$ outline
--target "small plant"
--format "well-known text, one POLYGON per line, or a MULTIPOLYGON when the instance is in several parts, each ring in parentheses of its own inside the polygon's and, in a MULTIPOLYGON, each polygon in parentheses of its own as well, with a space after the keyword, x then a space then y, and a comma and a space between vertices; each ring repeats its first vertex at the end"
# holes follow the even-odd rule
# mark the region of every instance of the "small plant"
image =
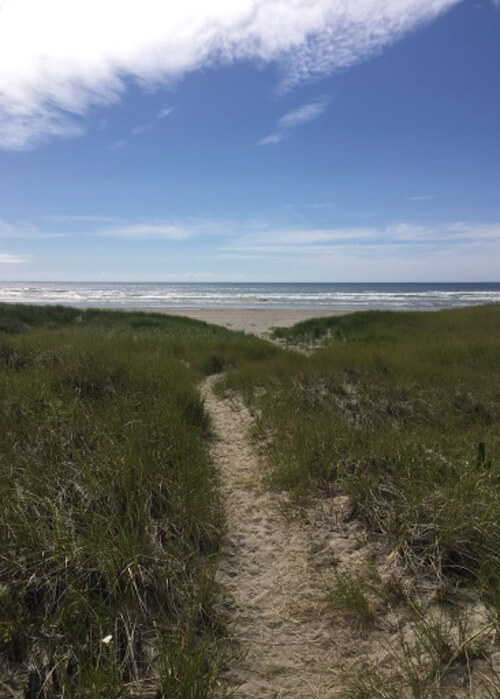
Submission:
POLYGON ((375 665, 364 669, 348 680, 342 695, 347 699, 362 699, 370 697, 381 699, 395 699, 402 696, 418 699, 441 699, 446 696, 453 696, 453 686, 469 686, 470 696, 495 696, 488 693, 490 688, 495 687, 496 679, 494 673, 479 673, 473 678, 471 669, 473 661, 487 659, 487 648, 491 642, 492 623, 473 629, 471 625, 471 617, 464 613, 453 614, 421 609, 413 604, 413 620, 399 630, 398 640, 386 648, 387 655, 383 673, 375 665))
POLYGON ((349 571, 336 571, 334 581, 328 590, 326 597, 326 601, 330 611, 343 617, 349 621, 359 630, 367 629, 375 622, 375 611, 374 606, 369 596, 369 587, 363 578, 353 576, 349 571))

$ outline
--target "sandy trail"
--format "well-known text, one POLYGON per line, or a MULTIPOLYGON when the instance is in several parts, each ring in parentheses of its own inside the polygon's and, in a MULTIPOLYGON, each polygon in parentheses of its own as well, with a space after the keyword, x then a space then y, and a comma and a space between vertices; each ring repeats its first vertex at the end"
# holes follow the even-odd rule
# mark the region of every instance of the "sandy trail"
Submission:
MULTIPOLYGON (((222 590, 223 610, 235 653, 222 678, 221 690, 239 698, 284 697, 326 699, 336 697, 349 679, 370 667, 377 667, 386 677, 399 676, 401 667, 395 653, 401 642, 401 632, 409 639, 415 638, 407 608, 403 603, 377 605, 377 622, 367 631, 357 633, 347 619, 327 608, 324 595, 335 571, 366 572, 367 563, 378 570, 378 585, 399 575, 402 583, 408 581, 381 537, 368 536, 363 526, 353 515, 348 498, 342 495, 314 502, 304 518, 286 518, 279 507, 279 496, 263 487, 260 480, 261 462, 249 436, 253 419, 239 396, 220 398, 213 393, 216 376, 207 378, 202 385, 202 393, 213 427, 212 457, 219 467, 228 523, 227 534, 222 546, 218 580, 222 590)), ((476 660, 477 695, 468 691, 471 667, 448 673, 441 696, 457 697, 484 696, 481 678, 486 670, 486 662, 476 660)), ((426 596, 427 614, 447 614, 434 600, 434 593, 424 578, 420 581, 411 578, 412 596, 423 603, 426 596)), ((472 630, 492 627, 485 605, 474 597, 468 603, 468 616, 472 630)), ((394 697, 414 696, 403 676, 402 684, 393 685, 394 697)))
MULTIPOLYGON (((225 689, 234 690, 237 697, 330 697, 339 683, 339 668, 335 658, 345 654, 338 652, 339 641, 332 632, 332 624, 321 612, 324 584, 319 571, 311 565, 311 539, 304 524, 286 519, 276 506, 276 495, 265 491, 259 484, 259 460, 247 436, 252 418, 240 400, 217 398, 212 391, 214 376, 204 381, 203 392, 206 407, 211 417, 215 434, 212 455, 219 465, 228 518, 228 534, 223 547, 218 577, 223 590, 230 632, 237 645, 236 658, 231 662, 224 678, 225 689)), ((334 535, 342 540, 340 546, 354 554, 358 544, 353 536, 346 537, 345 533, 334 535)), ((332 531, 328 528, 321 543, 332 545, 332 531)))

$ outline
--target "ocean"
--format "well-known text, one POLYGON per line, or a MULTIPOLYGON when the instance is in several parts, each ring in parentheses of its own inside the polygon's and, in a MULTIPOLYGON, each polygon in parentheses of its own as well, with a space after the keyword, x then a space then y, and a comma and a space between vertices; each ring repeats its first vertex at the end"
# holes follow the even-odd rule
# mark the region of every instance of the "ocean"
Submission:
POLYGON ((495 303, 500 303, 500 283, 302 283, 120 283, 0 282, 0 301, 5 302, 35 304, 59 304, 86 307, 121 308, 131 307, 140 308, 283 308, 365 310, 371 309, 412 310, 432 310, 495 303))

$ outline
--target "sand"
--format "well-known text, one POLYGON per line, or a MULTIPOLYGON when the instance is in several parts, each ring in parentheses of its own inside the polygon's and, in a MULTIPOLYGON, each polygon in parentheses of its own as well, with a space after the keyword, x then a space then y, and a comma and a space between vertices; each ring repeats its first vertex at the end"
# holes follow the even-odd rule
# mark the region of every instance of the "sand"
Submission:
POLYGON ((139 309, 131 308, 125 310, 141 310, 151 312, 185 316, 210 323, 223 326, 232 330, 241 331, 261 336, 265 336, 271 328, 279 326, 291 326, 301 321, 311 318, 338 315, 343 315, 349 311, 334 309, 282 309, 228 308, 161 308, 139 309))
POLYGON ((340 496, 329 499, 326 510, 316 507, 309 521, 291 519, 282 512, 280 495, 266 489, 261 482, 262 463, 249 435, 254 420, 240 398, 234 395, 223 398, 215 394, 212 387, 219 377, 207 377, 202 386, 202 395, 212 423, 215 439, 212 445, 212 457, 219 468, 227 518, 227 532, 222 547, 217 579, 221 589, 222 615, 233 643, 233 653, 222 679, 221 694, 249 699, 309 697, 324 699, 334 697, 342 684, 341 667, 351 663, 361 653, 365 659, 373 655, 373 646, 355 637, 343 623, 332 623, 331 615, 325 613, 325 585, 332 568, 332 558, 352 569, 373 552, 373 545, 362 541, 362 528, 358 522, 350 520, 348 497, 340 496))

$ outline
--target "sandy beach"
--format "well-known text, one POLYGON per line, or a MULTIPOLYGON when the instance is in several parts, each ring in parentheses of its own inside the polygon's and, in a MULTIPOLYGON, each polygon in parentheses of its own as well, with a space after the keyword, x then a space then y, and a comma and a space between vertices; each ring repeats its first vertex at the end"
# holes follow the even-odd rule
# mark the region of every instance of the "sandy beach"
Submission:
POLYGON ((157 308, 145 309, 129 308, 128 310, 139 310, 151 312, 185 316, 210 323, 223 326, 230 329, 254 334, 260 336, 265 336, 272 327, 291 326, 306 319, 337 315, 343 315, 349 311, 330 309, 284 309, 228 308, 157 308))

